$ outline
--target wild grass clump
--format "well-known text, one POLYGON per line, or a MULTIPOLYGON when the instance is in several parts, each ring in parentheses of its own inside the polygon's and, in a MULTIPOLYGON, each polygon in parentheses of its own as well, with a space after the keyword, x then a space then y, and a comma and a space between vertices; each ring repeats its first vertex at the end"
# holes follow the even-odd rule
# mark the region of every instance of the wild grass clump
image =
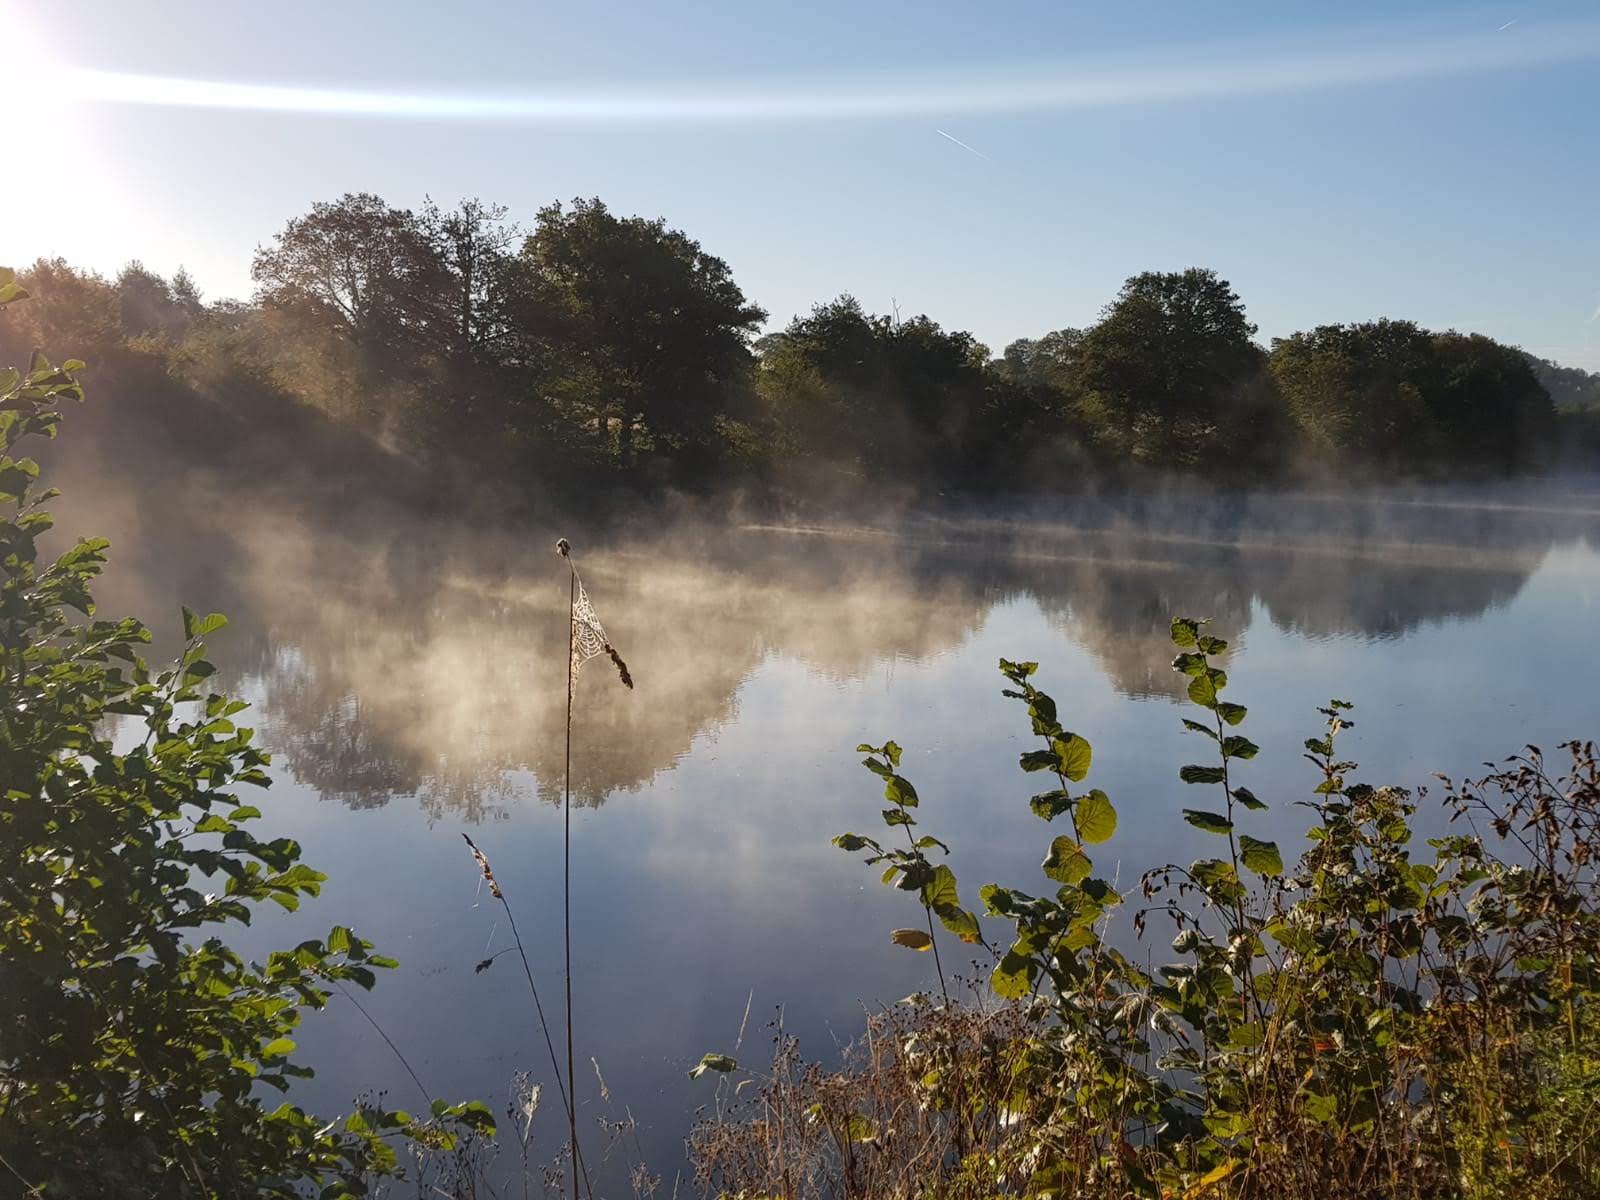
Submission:
MULTIPOLYGON (((1054 783, 1029 801, 1035 815, 1064 827, 1047 845, 1044 895, 991 884, 980 891, 986 915, 1012 927, 993 955, 987 995, 961 1005, 941 996, 876 1016, 842 1070, 803 1064, 791 1039, 780 1039, 771 1072, 736 1081, 734 1061, 710 1054, 704 1066, 724 1073, 717 1110, 690 1139, 701 1188, 718 1196, 879 1198, 1019 1196, 1263 1200, 1421 1200, 1600 1196, 1600 887, 1600 772, 1592 743, 1564 743, 1558 769, 1534 746, 1477 781, 1445 782, 1439 797, 1355 783, 1338 739, 1352 725, 1350 704, 1332 700, 1304 753, 1316 769, 1305 853, 1287 867, 1277 844, 1247 831, 1265 804, 1241 780, 1259 748, 1239 731, 1248 709, 1223 697, 1229 680, 1214 658, 1227 648, 1198 622, 1179 618, 1171 631, 1196 717, 1183 725, 1210 744, 1211 761, 1182 766, 1180 779, 1216 799, 1181 811, 1186 823, 1218 839, 1216 856, 1153 867, 1128 894, 1094 875, 1093 848, 1115 836, 1118 810, 1103 790, 1081 787, 1094 760, 1088 740, 1062 726, 1055 701, 1032 683, 1037 664, 1001 662, 1010 695, 1025 705, 1039 748, 1023 753, 1019 766, 1054 783), (1149 971, 1116 943, 1155 937, 1153 921, 1171 925, 1173 961, 1149 971), (1450 832, 1415 845, 1412 824, 1424 801, 1450 832)), ((906 845, 848 832, 835 839, 920 900, 929 930, 896 929, 891 940, 914 951, 936 949, 934 923, 986 950, 992 937, 960 904, 954 871, 927 858, 944 843, 911 834, 921 799, 900 770, 899 745, 862 746, 890 801, 882 820, 906 845)))
POLYGON ((1012 1053, 1042 1030, 1024 1007, 942 1003, 921 994, 895 1007, 869 1014, 864 1036, 847 1050, 843 1067, 830 1071, 801 1059, 797 1038, 778 1030, 770 1069, 743 1082, 722 1081, 713 1111, 697 1123, 688 1138, 699 1188, 708 1195, 911 1196, 964 1155, 994 1153, 1009 1139, 1012 1053))

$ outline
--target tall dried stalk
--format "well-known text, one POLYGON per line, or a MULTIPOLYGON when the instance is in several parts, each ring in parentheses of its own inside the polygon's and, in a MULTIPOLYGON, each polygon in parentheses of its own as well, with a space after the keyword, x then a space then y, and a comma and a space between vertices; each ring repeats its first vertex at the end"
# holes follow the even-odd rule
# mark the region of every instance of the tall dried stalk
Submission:
MULTIPOLYGON (((592 1198, 592 1189, 576 1138, 573 1100, 564 1082, 551 1035, 528 958, 510 906, 486 856, 464 831, 463 836, 493 897, 500 901, 507 916, 514 942, 523 966, 535 1007, 541 1031, 546 1044, 560 1097, 569 1114, 569 1128, 574 1135, 572 1143, 574 1189, 580 1174, 584 1176, 584 1183, 592 1198)), ((492 961, 492 957, 479 964, 480 971, 492 961)), ((569 1019, 569 1048, 570 1044, 570 1023, 569 1019)))
MULTIPOLYGON (((603 654, 615 665, 622 683, 631 690, 634 684, 626 664, 607 638, 579 578, 568 540, 558 539, 556 549, 569 566, 569 602, 563 797, 563 932, 565 963, 565 984, 567 1076, 572 1085, 572 1093, 568 1099, 569 1130, 575 1163, 581 1161, 576 1124, 576 1090, 574 1062, 571 945, 571 760, 575 681, 580 661, 603 654)), ((573 1200, 578 1200, 576 1171, 573 1180, 573 1200)))
MULTIPOLYGON (((576 1090, 573 1037, 570 906, 571 892, 571 800, 570 796, 576 627, 577 575, 566 541, 562 539, 559 544, 561 554, 569 565, 569 642, 567 664, 564 781, 563 798, 563 882, 564 896, 563 911, 565 967, 565 1023, 568 1078, 573 1082, 573 1093, 568 1102, 569 1129, 575 1162, 579 1152, 575 1110, 576 1090)), ((574 1170, 573 1185, 573 1200, 578 1200, 577 1174, 574 1170)))

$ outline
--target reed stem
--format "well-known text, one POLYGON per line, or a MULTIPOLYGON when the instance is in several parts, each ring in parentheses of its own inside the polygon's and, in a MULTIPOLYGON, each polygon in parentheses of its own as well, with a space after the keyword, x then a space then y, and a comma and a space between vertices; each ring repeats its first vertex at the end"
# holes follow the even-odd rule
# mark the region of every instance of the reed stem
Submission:
POLYGON ((571 766, 574 677, 574 627, 576 604, 577 579, 575 567, 568 556, 569 574, 569 643, 567 661, 567 675, 563 812, 564 822, 564 921, 566 1045, 567 1055, 567 1078, 571 1085, 568 1101, 569 1128, 573 1159, 572 1200, 578 1200, 579 1153, 576 1120, 576 1078, 574 1072, 570 906, 571 892, 571 790, 571 766))

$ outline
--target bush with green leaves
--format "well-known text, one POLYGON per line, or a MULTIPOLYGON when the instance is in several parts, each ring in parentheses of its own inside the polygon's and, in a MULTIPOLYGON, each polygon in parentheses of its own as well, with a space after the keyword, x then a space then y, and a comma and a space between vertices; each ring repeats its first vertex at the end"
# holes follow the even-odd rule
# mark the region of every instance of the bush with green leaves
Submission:
MULTIPOLYGON (((943 1018, 873 1026, 863 1068, 798 1076, 791 1065, 756 1080, 763 1110, 742 1121, 749 1134, 706 1126, 694 1138, 700 1179, 725 1193, 792 1196, 1097 1197, 1371 1200, 1600 1196, 1600 1012, 1600 768, 1593 743, 1565 743, 1571 767, 1557 774, 1533 746, 1484 779, 1446 787, 1433 819, 1452 831, 1416 850, 1412 834, 1422 794, 1357 784, 1339 746, 1353 707, 1337 699, 1320 710, 1325 726, 1303 746, 1318 778, 1304 804, 1316 818, 1300 861, 1287 868, 1277 843, 1246 831, 1267 806, 1240 778, 1260 749, 1240 731, 1248 709, 1226 698, 1225 644, 1196 620, 1173 620, 1174 662, 1197 713, 1182 725, 1211 744, 1214 761, 1181 766, 1179 779, 1218 798, 1172 814, 1219 841, 1219 853, 1145 872, 1126 928, 1114 920, 1126 896, 1095 872, 1093 857, 1117 833, 1117 808, 1102 790, 1084 786, 1094 759, 1088 739, 1065 728, 1055 700, 1035 685, 1036 663, 1000 661, 1000 669, 1041 745, 1020 755, 1020 769, 1055 782, 1028 802, 1033 813, 1066 829, 1050 839, 1041 867, 1053 890, 983 887, 984 915, 1012 927, 993 947, 988 989, 1017 1019, 994 1022, 994 998, 979 1001, 980 1022, 960 1017, 939 970, 943 1018), (1129 937, 1147 938, 1152 916, 1171 919, 1175 961, 1144 967, 1124 950, 1129 937), (830 1117, 808 1140, 790 1118, 796 1093, 830 1117), (855 1123, 873 1131, 870 1147, 847 1147, 836 1132, 855 1123), (779 1171, 751 1149, 772 1143, 779 1171)), ((923 800, 901 770, 900 745, 862 748, 868 769, 885 779, 885 825, 908 827, 904 850, 851 832, 834 843, 888 865, 883 880, 918 896, 928 930, 894 930, 895 944, 937 953, 935 917, 962 941, 987 949, 993 936, 959 906, 955 871, 925 858, 945 843, 909 834, 923 800)))
MULTIPOLYGON (((157 673, 141 659, 151 632, 134 619, 107 620, 96 615, 90 590, 107 557, 104 539, 82 540, 48 562, 38 546, 51 527, 36 461, 15 454, 24 439, 55 436, 64 402, 82 400, 75 360, 54 366, 36 354, 27 372, 0 373, 0 693, 0 1195, 158 1197, 365 1195, 375 1179, 398 1174, 396 1139, 446 1147, 465 1130, 493 1131, 487 1108, 434 1101, 424 1118, 369 1105, 342 1122, 324 1122, 274 1095, 312 1071, 296 1060, 294 1034, 304 1012, 323 1008, 335 989, 371 988, 378 970, 395 966, 345 926, 253 963, 228 946, 225 935, 266 902, 291 910, 318 892, 324 876, 305 864, 293 839, 257 837, 249 826, 262 813, 241 794, 268 786, 267 757, 236 719, 246 705, 210 688, 204 639, 224 627, 224 618, 183 612, 184 647, 177 663, 157 673)), ((25 296, 7 273, 0 275, 0 305, 25 296)))

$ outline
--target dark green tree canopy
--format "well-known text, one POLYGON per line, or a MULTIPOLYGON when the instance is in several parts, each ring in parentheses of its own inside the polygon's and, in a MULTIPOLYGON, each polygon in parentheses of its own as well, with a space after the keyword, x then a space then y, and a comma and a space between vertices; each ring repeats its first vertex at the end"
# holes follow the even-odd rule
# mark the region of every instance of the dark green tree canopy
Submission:
POLYGON ((351 193, 337 201, 315 203, 309 213, 291 220, 270 246, 258 248, 252 270, 259 302, 336 333, 363 349, 402 352, 405 340, 425 336, 445 289, 444 268, 413 212, 391 207, 372 193, 351 193))
POLYGON ((1269 363, 1275 384, 1308 441, 1318 449, 1386 465, 1430 460, 1507 467, 1531 461, 1541 440, 1548 436, 1554 415, 1549 397, 1524 353, 1480 335, 1430 332, 1409 321, 1380 320, 1361 324, 1324 326, 1275 341, 1269 363))
POLYGON ((1146 272, 1129 279, 1100 321, 1082 340, 1080 380, 1100 411, 1136 456, 1159 462, 1184 462, 1183 444, 1214 437, 1234 420, 1243 395, 1261 367, 1262 353, 1252 340, 1256 331, 1231 285, 1210 269, 1191 268, 1181 272, 1146 272))
POLYGON ((1452 331, 1434 336, 1431 346, 1436 364, 1433 382, 1423 395, 1438 433, 1439 448, 1448 459, 1505 468, 1532 465, 1551 431, 1555 415, 1550 397, 1524 353, 1479 334, 1464 335, 1452 331))
POLYGON ((988 368, 988 350, 967 331, 948 331, 924 315, 905 320, 867 313, 855 298, 846 295, 815 308, 760 344, 760 388, 788 444, 801 454, 838 461, 853 461, 870 471, 919 471, 957 485, 982 480, 997 468, 1002 448, 1016 446, 1021 429, 1045 407, 1036 390, 988 368))
POLYGON ((749 342, 766 313, 746 299, 723 260, 705 252, 697 241, 657 220, 615 217, 601 201, 578 199, 569 208, 558 203, 540 210, 517 263, 516 319, 528 340, 558 362, 570 388, 587 390, 598 422, 618 425, 624 458, 632 458, 642 435, 659 451, 706 445, 733 389, 749 366, 749 342))
POLYGON ((1386 456, 1424 432, 1428 414, 1422 395, 1430 368, 1430 335, 1411 321, 1386 320, 1350 325, 1327 325, 1274 342, 1270 367, 1277 387, 1312 445, 1344 454, 1386 456))
POLYGON ((726 262, 662 219, 617 215, 597 198, 550 204, 519 225, 504 207, 469 198, 450 210, 428 199, 416 213, 357 192, 296 217, 255 257, 256 301, 206 304, 183 272, 169 280, 133 261, 115 281, 44 260, 21 277, 38 298, 27 313, 0 318, 0 351, 54 346, 93 357, 141 406, 171 390, 199 392, 257 420, 296 403, 388 452, 396 449, 417 461, 544 489, 599 482, 709 488, 728 482, 829 496, 837 483, 880 481, 930 492, 1071 487, 1084 468, 1132 477, 1145 470, 1194 472, 1227 487, 1321 471, 1420 475, 1580 464, 1600 446, 1600 376, 1557 366, 1480 335, 1434 332, 1402 319, 1319 327, 1276 340, 1267 356, 1233 286, 1208 268, 1131 276, 1094 324, 1015 340, 993 359, 973 335, 926 317, 873 314, 848 294, 819 305, 756 341, 766 314, 746 297, 726 262))
POLYGON ((997 371, 1015 381, 1047 385, 1068 391, 1076 390, 1080 385, 1082 354, 1087 331, 1075 328, 1064 328, 1046 334, 1036 339, 1023 338, 1008 344, 1002 356, 993 363, 997 371))

